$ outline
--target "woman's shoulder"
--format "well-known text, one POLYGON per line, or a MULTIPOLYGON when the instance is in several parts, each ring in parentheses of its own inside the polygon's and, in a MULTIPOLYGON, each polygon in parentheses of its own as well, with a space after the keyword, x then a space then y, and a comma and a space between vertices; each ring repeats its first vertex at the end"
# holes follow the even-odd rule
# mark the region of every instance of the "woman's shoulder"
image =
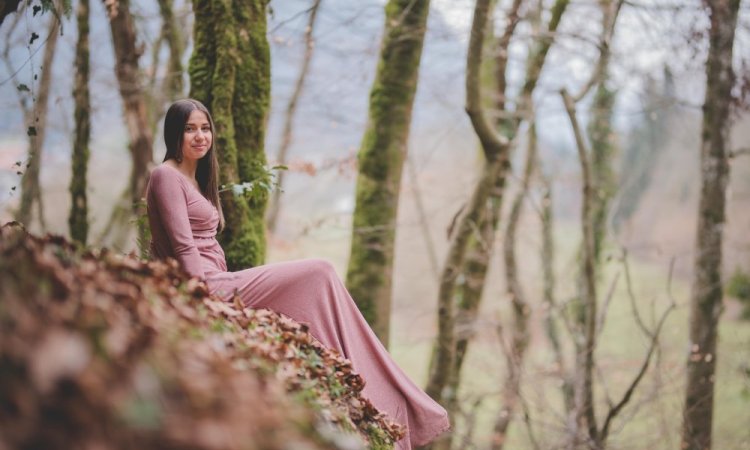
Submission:
POLYGON ((182 176, 179 174, 178 169, 171 167, 166 163, 162 163, 153 168, 150 173, 149 186, 153 189, 158 189, 162 187, 175 187, 177 186, 184 187, 182 176))
POLYGON ((181 181, 184 176, 179 173, 179 169, 172 166, 168 163, 164 162, 152 168, 150 173, 150 177, 159 179, 164 178, 172 179, 181 181))

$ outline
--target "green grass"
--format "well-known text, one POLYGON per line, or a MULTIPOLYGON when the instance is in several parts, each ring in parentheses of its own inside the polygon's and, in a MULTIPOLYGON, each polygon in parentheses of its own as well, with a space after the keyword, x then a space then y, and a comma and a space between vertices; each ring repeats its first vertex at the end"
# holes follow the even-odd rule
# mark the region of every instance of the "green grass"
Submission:
MULTIPOLYGON (((689 280, 673 274, 669 283, 669 260, 650 262, 628 257, 634 302, 646 326, 652 328, 674 299, 676 305, 663 326, 658 353, 652 359, 648 372, 628 405, 613 422, 608 443, 609 449, 677 449, 679 444, 687 349, 689 280)), ((596 381, 597 414, 600 427, 608 410, 607 396, 617 403, 638 371, 650 343, 635 321, 622 262, 613 258, 608 263, 599 285, 600 301, 606 297, 615 277, 619 277, 608 308, 596 355, 601 374, 596 381)), ((721 318, 714 420, 714 449, 750 450, 750 322, 725 316, 721 318)), ((531 327, 532 343, 527 353, 522 390, 535 439, 542 449, 558 448, 564 442, 565 422, 559 376, 554 371, 551 351, 542 327, 538 307, 539 287, 534 283, 538 268, 525 266, 523 275, 529 301, 536 305, 531 327)), ((493 425, 500 406, 505 364, 499 341, 491 326, 481 326, 467 356, 460 393, 465 411, 471 411, 478 400, 482 400, 473 417, 473 443, 479 448, 488 448, 493 425)), ((558 301, 563 301, 575 293, 575 250, 578 240, 573 230, 559 230, 557 251, 558 301)), ((404 339, 392 339, 392 352, 397 360, 420 384, 424 384, 431 342, 421 341, 417 344, 399 345, 404 339)), ((510 327, 510 312, 501 292, 488 292, 484 298, 482 320, 489 321, 499 317, 505 329, 510 327)), ((528 430, 520 413, 512 423, 506 449, 532 449, 528 430)), ((467 431, 467 417, 458 417, 455 428, 460 437, 467 431)), ((395 335, 408 336, 408 330, 394 330, 395 335)), ((564 340, 569 337, 561 327, 564 340)))
MULTIPOLYGON (((668 293, 670 257, 657 255, 647 258, 634 254, 628 258, 636 304, 647 326, 651 327, 674 297, 677 305, 664 324, 659 347, 646 376, 628 405, 613 423, 608 444, 608 449, 679 449, 679 444, 687 349, 688 311, 690 279, 685 270, 692 262, 687 255, 678 260, 668 293)), ((541 270, 538 264, 539 245, 537 225, 531 224, 520 238, 518 250, 522 282, 529 300, 534 306, 531 328, 532 342, 527 354, 522 390, 536 442, 545 450, 561 447, 564 441, 565 424, 559 376, 555 373, 538 306, 541 295, 541 270)), ((511 317, 504 291, 502 268, 496 255, 489 277, 476 339, 472 342, 463 373, 463 383, 459 394, 464 400, 464 410, 471 411, 476 400, 481 400, 473 418, 473 444, 464 448, 487 448, 500 402, 505 370, 504 358, 493 323, 498 320, 508 329, 511 317)), ((606 297, 615 275, 619 274, 596 353, 598 365, 603 375, 596 380, 597 415, 601 424, 608 408, 602 378, 610 397, 617 402, 639 369, 649 343, 634 320, 621 262, 614 258, 607 263, 599 285, 599 299, 606 297)), ((714 450, 750 450, 750 322, 737 320, 726 314, 721 317, 714 423, 714 450)), ((425 386, 434 330, 435 288, 427 277, 421 279, 406 271, 407 280, 395 283, 391 352, 397 362, 418 385, 425 386)), ((562 223, 556 229, 556 250, 557 302, 564 302, 576 294, 576 254, 581 235, 575 226, 562 223)), ((348 242, 316 239, 295 243, 294 252, 278 252, 279 259, 321 254, 320 249, 343 272, 348 242)), ((520 414, 511 424, 506 448, 514 450, 533 449, 526 426, 520 414)), ((467 421, 460 416, 453 427, 460 437, 466 432, 467 421)), ((405 258, 416 261, 424 256, 411 253, 405 258)), ((617 249, 607 249, 608 255, 617 256, 617 249)), ((561 327, 562 339, 569 339, 561 327)), ((402 268, 411 264, 402 262, 402 268)))

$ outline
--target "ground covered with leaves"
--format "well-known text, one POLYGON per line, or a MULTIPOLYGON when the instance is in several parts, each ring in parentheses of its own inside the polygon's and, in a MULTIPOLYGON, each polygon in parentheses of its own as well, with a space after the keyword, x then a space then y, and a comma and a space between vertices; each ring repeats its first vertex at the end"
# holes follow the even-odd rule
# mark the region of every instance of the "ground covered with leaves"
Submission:
POLYGON ((245 449, 390 448, 404 430, 379 412, 360 394, 365 382, 339 354, 323 347, 298 323, 267 310, 250 310, 212 298, 203 284, 188 278, 175 262, 145 262, 105 250, 79 250, 59 236, 36 237, 25 232, 19 225, 7 224, 0 229, 0 448, 126 448, 245 449))

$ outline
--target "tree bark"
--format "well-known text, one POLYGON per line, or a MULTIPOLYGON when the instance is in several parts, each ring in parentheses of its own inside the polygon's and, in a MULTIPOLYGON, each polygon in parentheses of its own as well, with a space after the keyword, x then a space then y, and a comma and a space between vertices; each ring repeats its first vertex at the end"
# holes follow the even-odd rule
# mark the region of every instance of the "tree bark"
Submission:
POLYGON ((142 214, 142 199, 148 179, 149 167, 153 159, 153 139, 149 122, 139 66, 140 51, 136 42, 137 37, 133 18, 130 11, 130 0, 117 0, 116 9, 109 10, 109 21, 115 57, 115 71, 123 104, 123 111, 129 141, 128 145, 132 165, 128 185, 115 206, 101 239, 111 237, 113 246, 121 249, 131 231, 130 220, 142 214))
POLYGON ((535 170, 537 149, 536 128, 533 122, 529 134, 529 141, 521 186, 513 203, 508 221, 504 242, 504 253, 506 288, 507 293, 511 300, 513 315, 511 326, 511 340, 507 371, 503 389, 501 410, 495 422, 494 431, 491 448, 495 450, 502 449, 506 440, 508 428, 511 422, 521 395, 520 388, 523 361, 529 341, 528 320, 530 313, 530 308, 523 291, 518 275, 518 266, 516 260, 516 231, 530 183, 532 175, 535 170))
POLYGON ((75 129, 72 152, 72 172, 69 190, 71 195, 71 208, 68 221, 71 238, 83 246, 86 245, 89 227, 88 216, 88 206, 86 190, 87 186, 87 169, 89 157, 90 129, 90 113, 91 109, 89 87, 89 16, 90 12, 89 0, 79 0, 77 16, 78 39, 76 44, 75 69, 75 77, 73 93, 75 105, 74 111, 75 129))
POLYGON ((554 268, 555 254, 555 249, 553 232, 554 228, 554 208, 552 183, 546 176, 541 175, 541 168, 538 170, 544 189, 541 207, 541 222, 542 240, 541 259, 543 278, 543 296, 545 311, 545 332, 553 351, 556 368, 561 378, 561 386, 565 411, 574 411, 574 389, 570 374, 567 369, 558 327, 555 317, 557 310, 557 303, 555 298, 556 280, 554 268))
POLYGON ((576 340, 576 369, 575 410, 576 422, 581 430, 585 430, 590 441, 595 444, 598 440, 598 430, 594 407, 593 375, 596 340, 597 297, 596 284, 596 267, 594 249, 595 243, 592 215, 593 191, 591 167, 588 150, 584 140, 583 133, 578 124, 573 98, 563 89, 561 93, 574 133, 579 160, 581 166, 582 186, 581 224, 582 230, 582 284, 579 301, 581 313, 579 319, 582 330, 582 338, 576 340))
MULTIPOLYGON (((287 160, 288 152, 292 142, 294 121, 299 100, 302 93, 312 57, 314 48, 314 44, 313 33, 316 19, 321 0, 313 0, 313 4, 310 8, 308 22, 305 31, 305 37, 304 44, 305 46, 303 58, 299 73, 291 96, 287 105, 280 145, 278 152, 277 161, 278 165, 285 165, 287 160)), ((275 231, 280 209, 280 195, 283 189, 285 172, 281 171, 278 175, 278 184, 277 188, 272 195, 266 219, 267 228, 272 233, 275 231)))
POLYGON ((514 136, 526 113, 549 49, 553 41, 554 33, 568 4, 569 0, 557 0, 553 6, 545 35, 533 48, 527 66, 525 82, 516 104, 517 115, 503 124, 504 134, 498 134, 488 120, 482 107, 479 74, 490 0, 477 0, 469 43, 466 76, 466 110, 482 147, 486 163, 463 214, 457 221, 441 276, 438 297, 438 331, 426 392, 439 402, 443 402, 446 395, 453 395, 448 391, 450 375, 455 364, 456 348, 454 306, 458 275, 464 273, 468 246, 481 220, 482 212, 491 196, 502 174, 508 167, 508 153, 511 140, 507 136, 514 136))
POLYGON ((164 36, 169 48, 169 57, 166 75, 163 84, 163 90, 169 100, 175 100, 182 95, 184 89, 183 76, 182 56, 185 45, 182 33, 174 15, 172 0, 158 0, 160 12, 162 19, 164 36))
POLYGON ((29 155, 26 169, 21 180, 21 198, 19 208, 15 215, 15 219, 29 228, 33 219, 32 214, 33 206, 37 205, 38 217, 42 231, 46 228, 40 182, 41 159, 46 131, 46 126, 50 88, 52 80, 52 68, 57 45, 58 37, 60 33, 60 18, 55 15, 50 15, 49 34, 44 50, 38 94, 31 110, 27 123, 27 133, 29 140, 29 155))
POLYGON ((418 80, 418 73, 429 7, 429 0, 390 0, 385 8, 386 16, 385 30, 376 77, 371 90, 368 123, 358 157, 359 171, 357 179, 355 209, 353 214, 352 241, 346 283, 360 310, 384 345, 388 346, 396 216, 398 207, 402 169, 407 150, 412 108, 418 80))
POLYGON ((706 90, 703 112, 701 155, 701 186, 690 311, 690 347, 687 365, 687 378, 682 431, 682 448, 686 450, 702 450, 711 449, 714 387, 716 374, 718 321, 722 310, 722 297, 723 293, 721 272, 722 254, 722 232, 725 220, 725 197, 729 174, 727 151, 731 121, 730 116, 731 91, 734 79, 732 64, 734 38, 740 0, 710 0, 705 2, 710 14, 709 48, 706 66, 706 90))
MULTIPOLYGON (((264 131, 270 91, 269 51, 266 35, 266 0, 202 0, 193 2, 193 9, 196 17, 194 29, 194 49, 190 62, 191 96, 203 102, 211 111, 216 129, 214 138, 220 165, 220 184, 225 186, 257 180, 265 162, 264 143, 264 131)), ((232 194, 231 189, 224 188, 221 198, 225 219, 225 227, 219 238, 225 251, 229 270, 238 270, 262 264, 265 258, 265 234, 263 216, 267 195, 257 199, 249 200, 232 194)))

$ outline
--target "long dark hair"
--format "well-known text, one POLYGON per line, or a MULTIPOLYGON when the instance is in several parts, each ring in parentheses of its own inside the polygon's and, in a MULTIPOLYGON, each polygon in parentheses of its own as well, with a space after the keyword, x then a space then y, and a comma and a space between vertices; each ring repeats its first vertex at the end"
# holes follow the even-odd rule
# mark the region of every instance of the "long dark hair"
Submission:
POLYGON ((212 136, 211 145, 206 155, 198 161, 196 172, 196 179, 202 193, 218 210, 220 220, 219 230, 223 229, 225 221, 219 198, 218 185, 218 162, 215 149, 215 128, 211 115, 206 107, 199 101, 192 99, 183 99, 174 102, 167 111, 164 122, 164 139, 167 150, 163 161, 174 159, 177 163, 181 163, 183 158, 182 149, 185 127, 191 113, 196 110, 205 113, 210 125, 212 136))

